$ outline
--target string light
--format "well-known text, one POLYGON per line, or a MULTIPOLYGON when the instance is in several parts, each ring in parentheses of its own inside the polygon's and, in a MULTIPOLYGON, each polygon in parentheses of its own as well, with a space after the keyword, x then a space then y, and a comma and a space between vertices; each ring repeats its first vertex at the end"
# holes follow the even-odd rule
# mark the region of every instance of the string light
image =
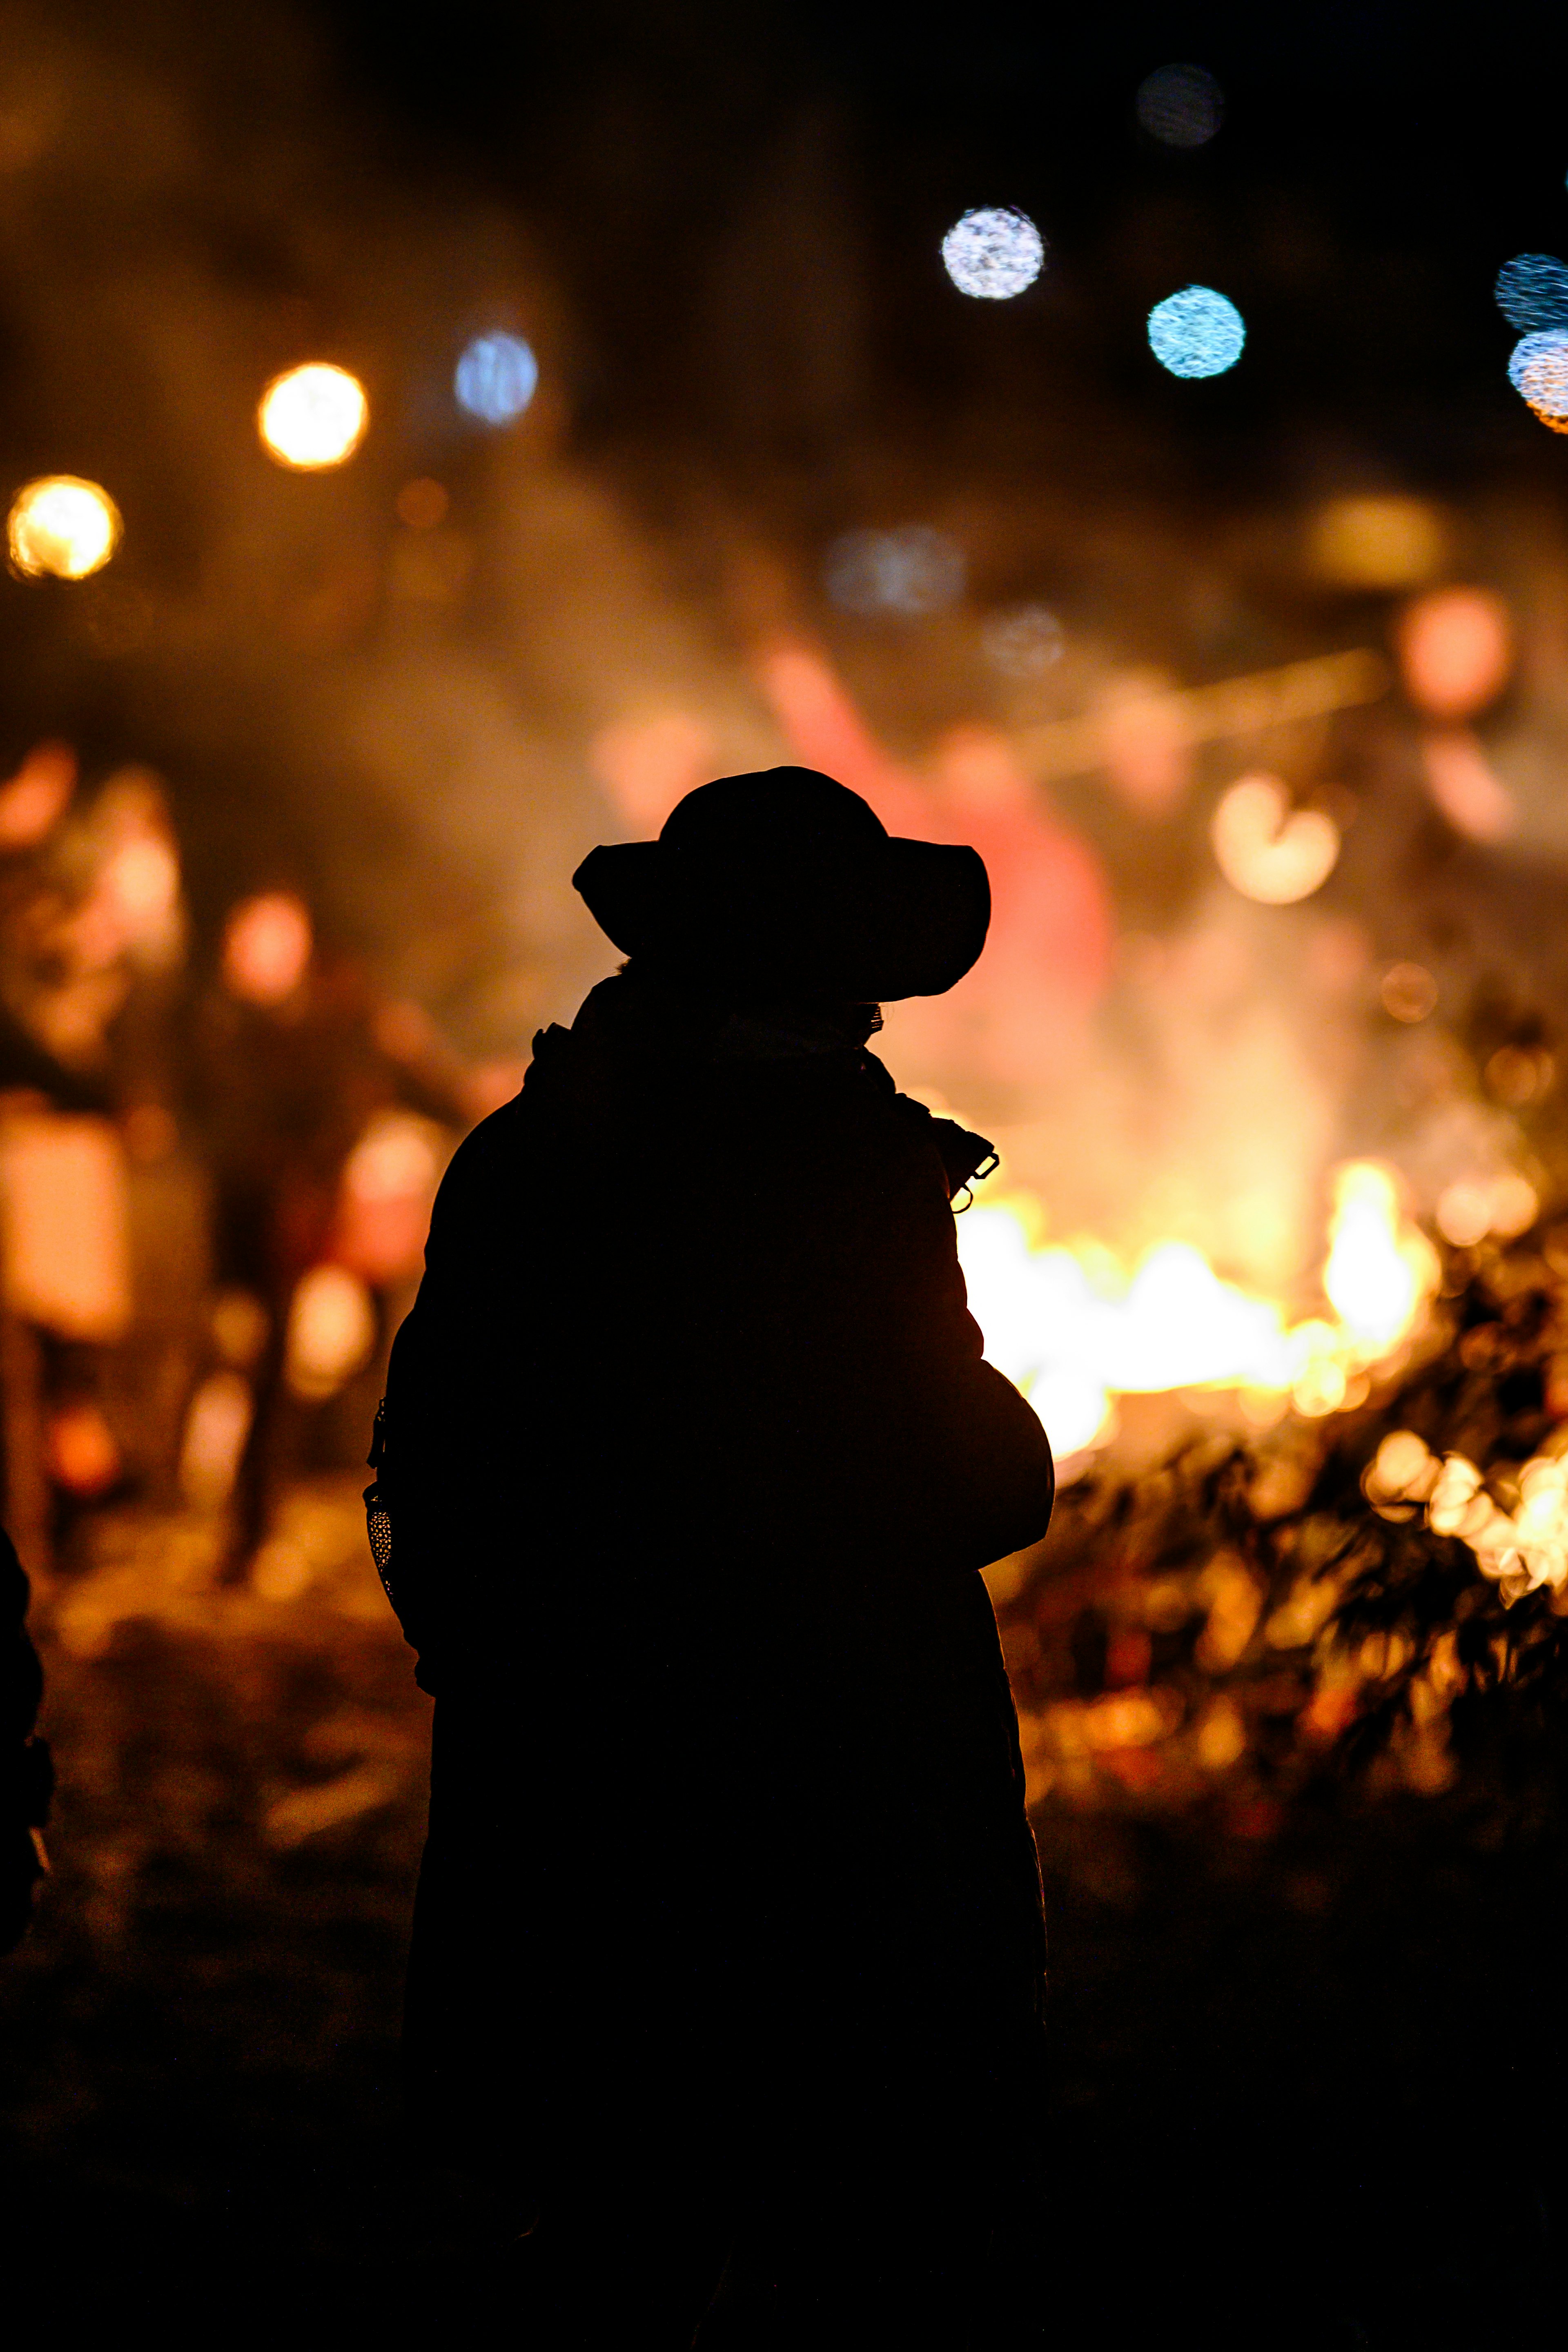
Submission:
POLYGON ((1500 310, 1510 324, 1522 331, 1568 326, 1568 265, 1554 256, 1536 253, 1516 256, 1503 265, 1494 284, 1494 295, 1500 310))
POLYGON ((10 558, 15 570, 27 577, 53 576, 68 580, 83 579, 100 569, 110 560, 121 537, 121 520, 114 502, 100 486, 80 478, 62 475, 37 478, 20 489, 10 509, 7 532, 10 558))
POLYGON ((1515 345, 1508 365, 1509 378, 1537 418, 1554 431, 1568 432, 1568 331, 1556 331, 1528 333, 1515 345))
POLYGON ((539 365, 531 346, 520 338, 505 332, 494 332, 471 340, 458 362, 453 385, 458 404, 479 421, 497 427, 512 422, 525 411, 533 398, 539 378, 539 365))
POLYGON ((1038 277, 1045 264, 1045 243, 1035 223, 1023 212, 1012 207, 981 207, 966 212, 943 238, 942 255, 947 273, 957 289, 973 298, 997 300, 1013 299, 1026 290, 1038 277))
POLYGON ((1156 358, 1170 373, 1183 379, 1203 379, 1228 371, 1240 357, 1246 340, 1245 323, 1235 305, 1215 289, 1191 284, 1156 304, 1148 316, 1148 340, 1156 358))
POLYGON ((267 388, 258 407, 258 426, 264 445, 277 461, 296 470, 322 470, 345 462, 360 446, 369 423, 368 400, 363 386, 348 371, 326 362, 310 362, 278 376, 267 388))

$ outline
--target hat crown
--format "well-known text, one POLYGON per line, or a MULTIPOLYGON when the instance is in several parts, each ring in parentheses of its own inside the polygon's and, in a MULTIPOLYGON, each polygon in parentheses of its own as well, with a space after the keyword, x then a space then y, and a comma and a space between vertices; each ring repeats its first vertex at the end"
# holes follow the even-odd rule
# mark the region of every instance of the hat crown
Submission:
POLYGON ((803 767, 781 767, 715 780, 689 791, 671 812, 659 835, 661 845, 708 857, 755 857, 810 864, 871 855, 889 839, 885 828, 862 797, 831 777, 803 767))
POLYGON ((795 990, 859 1001, 941 993, 973 964, 984 941, 991 901, 984 863, 972 848, 891 837, 863 798, 828 776, 804 768, 785 767, 712 781, 685 795, 655 841, 603 845, 589 853, 573 880, 605 932, 627 954, 732 988, 755 991, 795 990))

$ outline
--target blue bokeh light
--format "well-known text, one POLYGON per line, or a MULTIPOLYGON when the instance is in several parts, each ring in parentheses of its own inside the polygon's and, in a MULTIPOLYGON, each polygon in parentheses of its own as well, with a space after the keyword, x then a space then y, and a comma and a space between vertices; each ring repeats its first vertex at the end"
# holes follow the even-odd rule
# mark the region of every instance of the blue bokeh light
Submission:
POLYGON ((503 331, 475 337, 467 346, 458 362, 454 382, 456 398, 466 411, 484 423, 501 426, 521 415, 532 399, 539 379, 538 362, 527 341, 503 331))
POLYGON ((1568 327, 1568 264, 1552 255, 1534 253, 1516 256, 1501 266, 1493 289, 1497 303, 1509 322, 1522 332, 1568 327))
POLYGON ((1240 357, 1246 340, 1246 326, 1237 307, 1214 289, 1190 284, 1154 306, 1148 318, 1148 341, 1156 359, 1172 373, 1185 379, 1205 378, 1228 371, 1240 357))

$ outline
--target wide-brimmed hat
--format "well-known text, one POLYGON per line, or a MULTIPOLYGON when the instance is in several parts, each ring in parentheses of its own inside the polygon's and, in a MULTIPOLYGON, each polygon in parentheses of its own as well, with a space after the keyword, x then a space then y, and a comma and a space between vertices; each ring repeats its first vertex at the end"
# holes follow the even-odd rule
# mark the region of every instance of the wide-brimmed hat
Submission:
POLYGON ((868 803, 855 793, 817 771, 787 766, 716 780, 689 792, 670 814, 657 841, 595 847, 573 879, 601 928, 621 950, 696 977, 769 990, 804 990, 867 1002, 942 993, 973 967, 985 941, 991 897, 984 862, 974 849, 890 836, 868 803))

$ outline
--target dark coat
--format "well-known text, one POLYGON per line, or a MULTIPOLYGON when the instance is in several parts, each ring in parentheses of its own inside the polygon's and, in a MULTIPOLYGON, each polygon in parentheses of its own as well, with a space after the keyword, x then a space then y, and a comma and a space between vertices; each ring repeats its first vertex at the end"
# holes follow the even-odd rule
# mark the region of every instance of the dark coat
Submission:
POLYGON ((1000 2147, 1035 2099, 1044 1952, 1037 1869, 1024 1808, 1015 1720, 980 1567, 1044 1534, 1053 1497, 1049 1449, 1034 1412, 984 1359, 957 1262, 949 1189, 985 1148, 901 1097, 871 1055, 722 1020, 630 971, 594 991, 572 1031, 542 1034, 522 1093, 462 1145, 437 1201, 423 1286, 393 1352, 382 1486, 393 1525, 389 1587, 437 1706, 432 1818, 411 1965, 409 2047, 416 2084, 459 2133, 513 2118, 543 2184, 591 2158, 584 2132, 632 2148, 674 2105, 733 2168, 797 2163, 805 2147, 886 2151, 908 2133, 966 2151, 1000 2147))

